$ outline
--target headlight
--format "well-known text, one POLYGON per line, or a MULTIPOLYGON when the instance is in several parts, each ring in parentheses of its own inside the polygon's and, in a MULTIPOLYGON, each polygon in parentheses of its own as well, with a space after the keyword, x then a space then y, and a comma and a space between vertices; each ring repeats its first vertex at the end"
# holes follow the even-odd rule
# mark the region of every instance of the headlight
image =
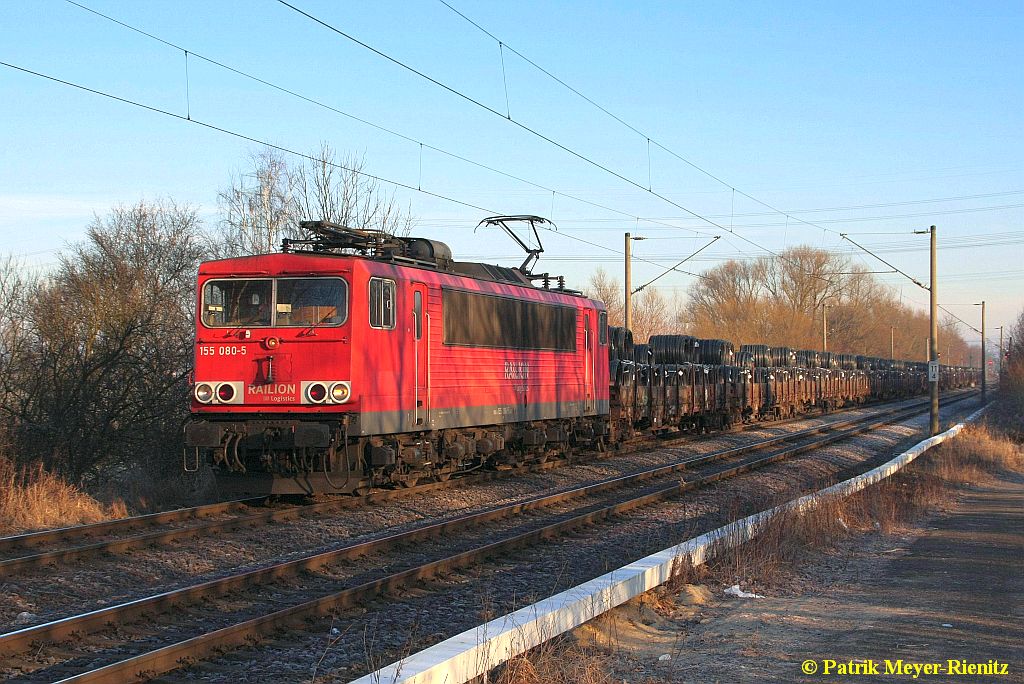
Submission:
POLYGON ((345 403, 350 397, 350 387, 348 383, 344 382, 337 382, 332 385, 330 391, 331 400, 336 403, 345 403))
POLYGON ((226 403, 231 402, 235 396, 235 389, 230 383, 222 383, 217 388, 217 396, 220 401, 226 403))
POLYGON ((327 388, 324 384, 317 382, 307 385, 306 393, 309 400, 314 403, 323 403, 327 397, 327 388))
POLYGON ((214 393, 212 386, 206 383, 201 383, 195 386, 194 393, 196 400, 202 403, 209 403, 213 398, 214 393))

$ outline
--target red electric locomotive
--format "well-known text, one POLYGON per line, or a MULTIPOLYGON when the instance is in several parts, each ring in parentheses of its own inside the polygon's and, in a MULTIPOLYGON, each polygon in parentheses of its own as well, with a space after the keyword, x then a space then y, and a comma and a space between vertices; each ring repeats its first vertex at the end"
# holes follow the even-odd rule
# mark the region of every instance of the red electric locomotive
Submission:
MULTIPOLYGON (((424 478, 441 479, 486 465, 509 466, 567 451, 575 446, 598 446, 606 434, 609 409, 608 325, 604 304, 532 274, 528 267, 540 251, 535 249, 520 269, 455 261, 444 243, 345 228, 324 222, 304 222, 311 239, 286 241, 283 253, 210 261, 199 268, 193 419, 185 428, 188 469, 208 458, 228 491, 264 493, 360 492, 379 485, 412 485, 424 478)), ((524 221, 535 231, 542 218, 529 216, 486 219, 510 232, 509 222, 524 221)))

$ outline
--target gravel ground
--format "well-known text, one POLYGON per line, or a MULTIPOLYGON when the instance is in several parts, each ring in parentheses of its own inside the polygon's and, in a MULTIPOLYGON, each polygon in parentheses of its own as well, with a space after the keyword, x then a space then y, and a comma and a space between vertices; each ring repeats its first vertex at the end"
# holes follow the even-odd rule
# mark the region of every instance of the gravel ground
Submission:
MULTIPOLYGON (((861 469, 918 440, 927 416, 858 437, 852 442, 822 449, 663 503, 618 516, 614 521, 597 525, 474 568, 456 572, 341 613, 330 619, 309 622, 303 630, 285 633, 252 649, 242 649, 190 669, 166 676, 161 681, 311 681, 345 681, 409 652, 479 624, 485 620, 586 580, 687 537, 718 526, 750 510, 766 506, 861 469)), ((945 417, 970 411, 970 402, 943 411, 945 417)))
MULTIPOLYGON (((272 523, 206 537, 181 539, 165 545, 132 550, 119 555, 96 555, 0 579, 0 632, 9 631, 286 560, 291 559, 480 510, 566 489, 684 458, 818 425, 827 421, 815 418, 797 423, 676 442, 672 446, 613 455, 590 464, 421 493, 410 498, 292 521, 272 523)), ((853 418, 878 409, 867 408, 848 411, 825 420, 853 418)))

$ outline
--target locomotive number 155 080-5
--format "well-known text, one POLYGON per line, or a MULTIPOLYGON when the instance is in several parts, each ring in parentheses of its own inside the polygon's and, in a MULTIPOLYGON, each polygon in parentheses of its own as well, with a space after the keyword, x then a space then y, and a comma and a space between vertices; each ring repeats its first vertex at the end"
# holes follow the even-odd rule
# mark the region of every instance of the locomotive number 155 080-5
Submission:
POLYGON ((247 347, 238 345, 198 345, 198 356, 243 356, 247 355, 247 347))

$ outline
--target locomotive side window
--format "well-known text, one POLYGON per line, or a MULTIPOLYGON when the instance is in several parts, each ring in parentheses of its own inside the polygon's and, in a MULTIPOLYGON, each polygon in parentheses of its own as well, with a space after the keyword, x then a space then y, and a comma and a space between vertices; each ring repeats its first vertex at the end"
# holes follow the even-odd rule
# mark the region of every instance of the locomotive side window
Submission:
POLYGON ((309 327, 322 325, 329 326, 339 325, 345 321, 347 314, 347 283, 341 278, 289 278, 277 280, 276 316, 275 325, 281 327, 309 327))
POLYGON ((577 309, 570 307, 448 289, 443 289, 443 308, 444 344, 452 345, 514 349, 576 351, 577 309))
POLYGON ((395 329, 395 294, 396 286, 393 280, 378 278, 371 278, 369 282, 369 322, 371 327, 381 329, 395 329))
POLYGON ((272 324, 272 309, 273 280, 268 279, 227 279, 208 281, 203 287, 202 308, 202 322, 209 327, 266 327, 272 324))
POLYGON ((602 345, 606 345, 608 340, 608 315, 606 311, 601 311, 599 314, 599 343, 602 345))
POLYGON ((415 339, 418 340, 422 338, 422 293, 418 290, 414 292, 414 313, 415 335, 415 339))

